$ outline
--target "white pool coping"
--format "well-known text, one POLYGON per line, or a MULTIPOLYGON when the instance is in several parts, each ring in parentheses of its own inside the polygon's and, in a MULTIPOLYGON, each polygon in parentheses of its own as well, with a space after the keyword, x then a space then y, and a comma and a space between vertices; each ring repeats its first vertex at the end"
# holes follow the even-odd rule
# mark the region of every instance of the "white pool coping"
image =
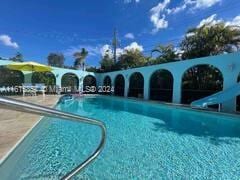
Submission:
MULTIPOLYGON (((0 159, 0 166, 6 161, 15 150, 25 139, 33 130, 40 122, 44 117, 45 116, 40 116, 40 117, 34 125, 23 135, 11 149, 0 159)), ((57 105, 57 104, 59 100, 60 99, 56 100, 52 106, 50 107, 53 108, 57 105)))

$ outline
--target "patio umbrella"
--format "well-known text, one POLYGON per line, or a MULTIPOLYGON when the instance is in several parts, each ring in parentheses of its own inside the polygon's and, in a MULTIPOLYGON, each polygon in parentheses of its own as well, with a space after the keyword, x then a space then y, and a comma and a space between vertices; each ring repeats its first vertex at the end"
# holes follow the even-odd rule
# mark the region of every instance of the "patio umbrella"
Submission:
POLYGON ((7 64, 7 68, 14 70, 24 71, 39 72, 47 72, 52 70, 53 69, 49 66, 41 64, 34 62, 25 62, 21 63, 12 63, 8 65, 7 64))
MULTIPOLYGON (((34 62, 25 62, 21 63, 12 63, 7 65, 6 67, 9 69, 14 70, 25 71, 29 71, 33 73, 34 72, 48 72, 52 70, 53 69, 49 66, 48 66, 34 62)), ((34 92, 36 93, 35 90, 34 92)), ((45 91, 44 92, 45 94, 45 91)))

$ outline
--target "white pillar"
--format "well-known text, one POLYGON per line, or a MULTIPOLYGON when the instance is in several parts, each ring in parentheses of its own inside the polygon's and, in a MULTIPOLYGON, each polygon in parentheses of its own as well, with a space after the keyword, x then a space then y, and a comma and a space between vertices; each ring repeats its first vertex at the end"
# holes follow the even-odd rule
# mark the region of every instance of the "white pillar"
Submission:
POLYGON ((56 80, 56 86, 61 87, 61 82, 62 76, 58 75, 59 76, 55 76, 56 80))
MULTIPOLYGON (((229 88, 237 83, 237 81, 236 77, 237 77, 236 73, 232 72, 229 69, 227 72, 223 73, 224 82, 223 83, 223 90, 225 90, 229 88)), ((222 103, 222 111, 225 112, 231 112, 229 113, 236 111, 236 97, 234 97, 230 100, 222 103)))
POLYGON ((145 100, 149 100, 149 85, 150 77, 149 76, 145 76, 144 79, 144 98, 145 100))
POLYGON ((55 89, 56 93, 59 94, 61 93, 61 83, 62 75, 57 75, 59 74, 55 75, 56 80, 56 84, 55 89))
POLYGON ((125 80, 124 95, 124 97, 128 97, 129 87, 129 81, 128 77, 125 76, 124 78, 125 80))
MULTIPOLYGON (((79 91, 82 92, 83 92, 83 83, 84 77, 82 76, 83 77, 78 77, 79 79, 79 91)), ((99 81, 95 82, 98 83, 98 82, 99 81)))
POLYGON ((96 80, 96 85, 97 87, 102 86, 103 86, 103 81, 102 77, 97 77, 99 76, 96 77, 94 76, 96 80))
POLYGON ((180 77, 182 76, 179 74, 174 76, 172 77, 174 77, 173 88, 173 103, 176 103, 177 104, 181 103, 181 87, 182 81, 180 77))

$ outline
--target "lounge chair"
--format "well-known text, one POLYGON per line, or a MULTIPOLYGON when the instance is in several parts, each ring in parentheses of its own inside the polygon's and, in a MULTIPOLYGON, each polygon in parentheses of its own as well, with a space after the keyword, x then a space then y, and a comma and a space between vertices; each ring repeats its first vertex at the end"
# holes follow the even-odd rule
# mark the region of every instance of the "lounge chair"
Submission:
POLYGON ((41 83, 37 83, 36 85, 35 83, 36 91, 36 92, 40 92, 44 95, 42 96, 45 96, 46 88, 45 84, 41 83))

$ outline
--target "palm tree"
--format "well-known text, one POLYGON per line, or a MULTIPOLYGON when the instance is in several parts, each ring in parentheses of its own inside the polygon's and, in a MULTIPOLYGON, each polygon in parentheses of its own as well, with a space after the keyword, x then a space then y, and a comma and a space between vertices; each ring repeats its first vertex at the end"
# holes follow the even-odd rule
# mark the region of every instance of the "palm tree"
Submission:
POLYGON ((84 47, 83 49, 82 47, 81 52, 75 52, 73 56, 74 56, 75 60, 74 65, 75 68, 79 69, 81 66, 84 71, 85 69, 85 60, 88 54, 88 52, 84 47))
POLYGON ((197 28, 189 29, 184 39, 181 44, 181 48, 184 52, 183 55, 183 59, 188 59, 201 57, 214 55, 221 54, 225 52, 229 53, 234 51, 234 49, 239 49, 240 43, 240 28, 236 26, 230 26, 224 23, 219 23, 214 25, 208 24, 202 26, 197 28))
POLYGON ((157 53, 159 54, 157 58, 154 60, 153 64, 159 64, 163 63, 172 62, 176 61, 178 59, 178 55, 177 55, 173 45, 170 44, 166 46, 160 45, 159 45, 154 49, 151 51, 151 58, 153 53, 157 53))

